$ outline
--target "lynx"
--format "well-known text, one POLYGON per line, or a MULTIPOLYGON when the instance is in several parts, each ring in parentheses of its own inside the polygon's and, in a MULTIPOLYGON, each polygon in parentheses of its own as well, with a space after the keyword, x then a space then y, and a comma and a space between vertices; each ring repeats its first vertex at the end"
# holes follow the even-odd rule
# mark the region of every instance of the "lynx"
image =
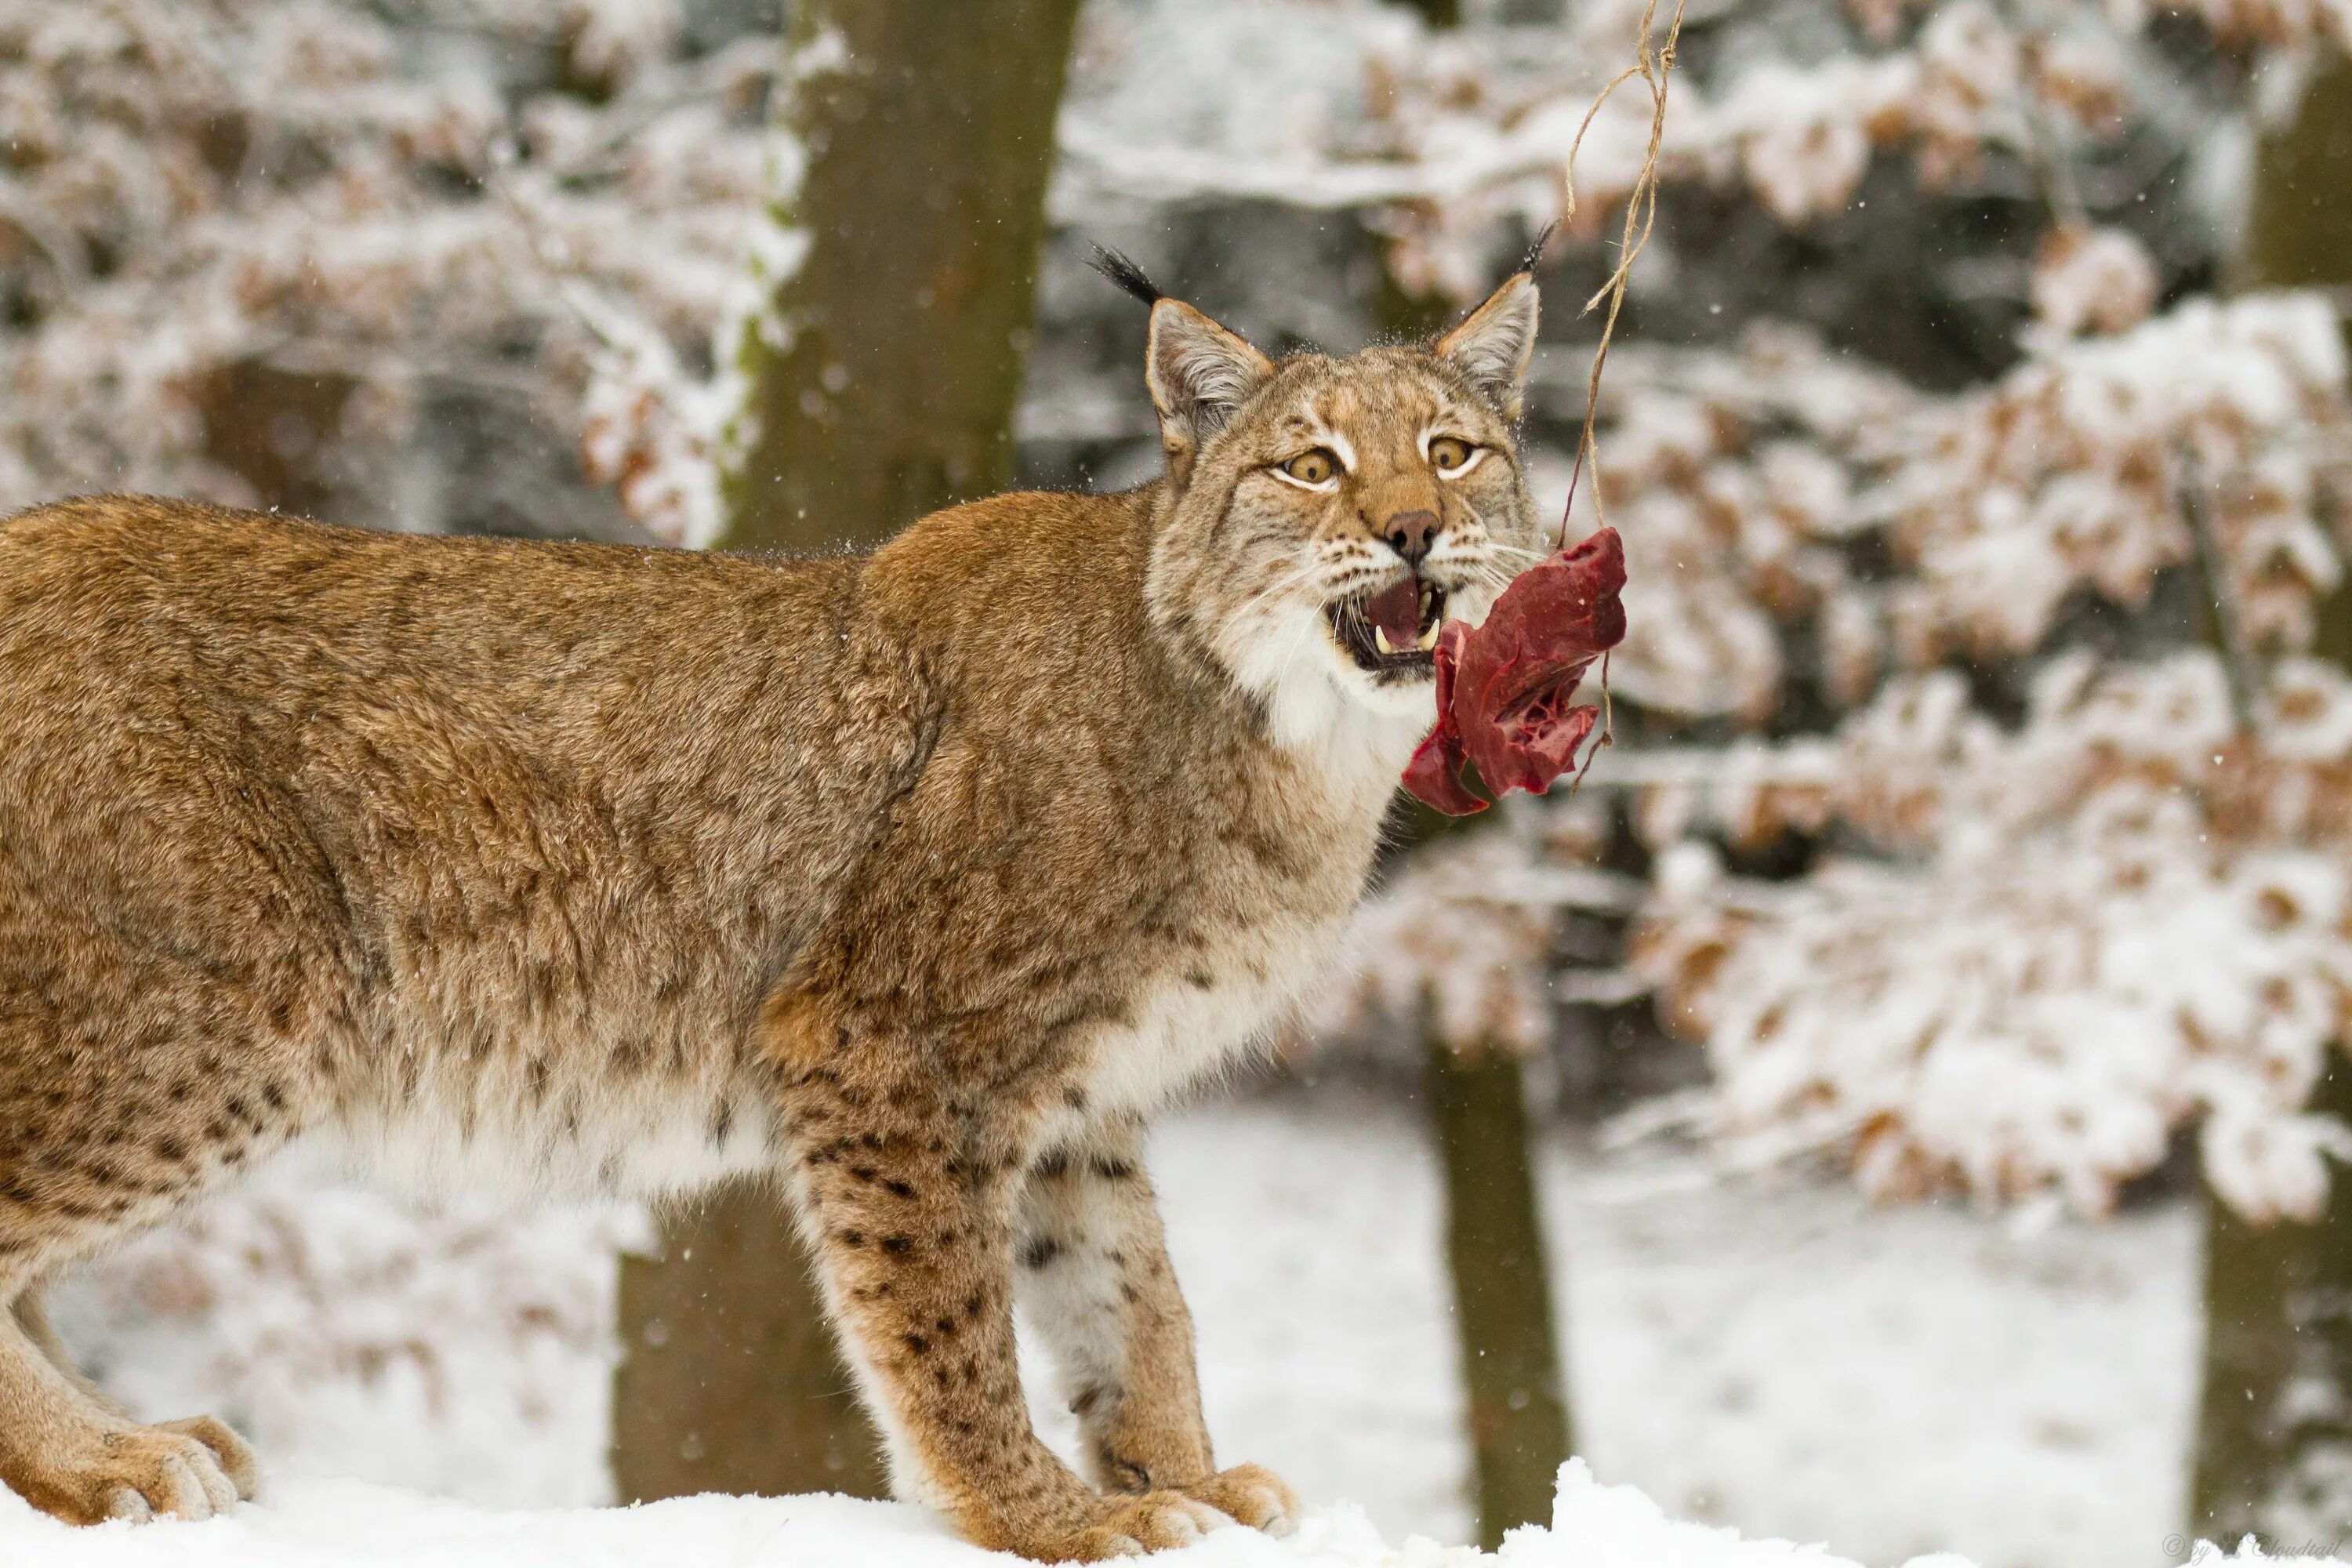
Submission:
POLYGON ((381 534, 155 499, 109 496, 32 509, 0 528, 0 1481, 61 1520, 205 1518, 254 1494, 252 1453, 213 1418, 142 1425, 75 1372, 40 1311, 46 1281, 300 1142, 428 1188, 667 1195, 740 1173, 769 1173, 797 1218, 900 1493, 941 1510, 971 1542, 1044 1560, 1090 1559, 1178 1545, 1229 1521, 1281 1532, 1298 1516, 1292 1489, 1262 1467, 1219 1468, 1203 1426, 1188 1312, 1169 1264, 1141 1146, 1148 1114, 1247 1051, 1321 964, 1364 887, 1400 770, 1433 720, 1431 645, 1446 616, 1476 621, 1539 539, 1514 439, 1538 307, 1524 270, 1435 342, 1273 358, 1130 270, 1121 279, 1152 300, 1146 367, 1166 458, 1160 479, 1118 495, 1011 494, 926 516, 870 555, 806 560, 381 534), (1018 1380, 1014 1300, 1037 1324, 1082 1431, 1089 1486, 1033 1435, 1018 1380))

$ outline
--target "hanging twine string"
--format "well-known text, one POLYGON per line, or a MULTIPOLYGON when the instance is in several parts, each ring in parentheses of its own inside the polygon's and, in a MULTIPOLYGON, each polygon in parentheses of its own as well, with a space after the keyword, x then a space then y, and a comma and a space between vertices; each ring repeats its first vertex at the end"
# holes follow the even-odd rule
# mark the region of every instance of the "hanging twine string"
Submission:
MULTIPOLYGON (((1595 475, 1593 500, 1596 529, 1603 524, 1596 429, 1599 385, 1626 294, 1632 266, 1648 241, 1655 223, 1659 164, 1670 79, 1686 0, 1675 0, 1663 46, 1653 43, 1659 0, 1647 0, 1637 30, 1635 61, 1607 82, 1580 123, 1565 164, 1563 222, 1572 225, 1577 210, 1574 161, 1592 123, 1618 87, 1637 77, 1643 79, 1651 96, 1651 125, 1643 164, 1628 195, 1616 265, 1601 288, 1585 302, 1580 314, 1589 314, 1605 301, 1608 308, 1588 375, 1587 400, 1559 531, 1559 549, 1566 551, 1577 488, 1589 466, 1595 475)), ((1580 786, 1601 750, 1614 745, 1609 654, 1603 653, 1599 690, 1602 715, 1598 733, 1570 780, 1570 794, 1580 786)))
POLYGON ((1660 0, 1647 0, 1637 31, 1636 59, 1606 84, 1580 122, 1570 147, 1564 174, 1565 194, 1563 221, 1572 225, 1577 209, 1573 164, 1585 135, 1608 100, 1621 85, 1637 77, 1646 83, 1652 100, 1651 126, 1644 160, 1627 199, 1617 262, 1605 283, 1587 300, 1580 313, 1588 314, 1606 301, 1602 332, 1590 366, 1585 413, 1560 527, 1559 548, 1567 548, 1570 520, 1579 483, 1588 466, 1596 473, 1593 503, 1597 527, 1602 521, 1595 423, 1600 383, 1615 327, 1624 301, 1631 268, 1650 237, 1656 216, 1658 172, 1669 84, 1686 0, 1675 0, 1662 47, 1652 44, 1660 0))

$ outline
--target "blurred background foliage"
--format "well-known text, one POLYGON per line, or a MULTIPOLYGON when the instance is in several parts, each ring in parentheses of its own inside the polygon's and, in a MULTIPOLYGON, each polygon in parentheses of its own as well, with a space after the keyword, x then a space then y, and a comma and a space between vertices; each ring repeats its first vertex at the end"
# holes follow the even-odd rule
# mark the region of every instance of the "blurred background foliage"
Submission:
MULTIPOLYGON (((2326 1531, 2352 1521, 2352 1215, 2331 1199, 2352 966, 2352 623, 2344 581, 2352 427, 2341 321, 2352 268, 2352 14, 2329 0, 1690 0, 1664 146, 1664 194, 1598 407, 1601 467, 1569 531, 1606 517, 1627 536, 1633 634, 1612 668, 1619 743, 1578 797, 1519 803, 1458 834, 1406 816, 1349 972, 1283 1045, 1291 1069, 1412 1097, 1439 1145, 1481 1534, 1531 1516, 1571 1432, 1529 1147, 1565 1126, 1673 1143, 1709 1170, 1838 1169, 1885 1201, 1960 1197, 2098 1218, 2137 1202, 2206 1205, 2206 1347, 2189 1522, 2200 1532, 2326 1531)), ((1622 0, 13 0, 0 21, 0 503, 134 487, 406 530, 826 550, 874 542, 930 507, 1019 483, 1123 487, 1157 472, 1136 310, 1084 267, 1102 241, 1273 351, 1423 333, 1453 319, 1557 217, 1527 446, 1540 499, 1560 502, 1616 215, 1642 162, 1647 100, 1623 89, 1591 122, 1569 195, 1567 149, 1643 23, 1622 0)), ((751 1195, 686 1217, 622 1279, 615 1465, 622 1493, 877 1483, 780 1221, 751 1195)))

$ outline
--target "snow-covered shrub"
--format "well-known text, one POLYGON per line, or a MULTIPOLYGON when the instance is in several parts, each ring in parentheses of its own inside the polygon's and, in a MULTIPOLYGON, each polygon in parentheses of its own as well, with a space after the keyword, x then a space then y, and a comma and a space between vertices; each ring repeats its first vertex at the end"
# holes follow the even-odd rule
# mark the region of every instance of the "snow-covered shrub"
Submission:
POLYGON ((1381 1021, 1422 1027, 1455 1050, 1533 1050, 1550 1032, 1550 1001, 1545 983, 1557 919, 1559 872, 1547 872, 1506 832, 1469 835, 1421 855, 1397 881, 1365 907, 1352 928, 1348 961, 1326 990, 1314 1026, 1319 1033, 1342 1033, 1381 1021))
POLYGON ((2352 1023, 2352 863, 2337 833, 2292 830, 2334 824, 2312 808, 2352 756, 2342 723, 2352 685, 2326 667, 2298 667, 2299 708, 2279 748, 2236 732, 2220 661, 2193 652, 2150 666, 2100 669, 2083 655, 2057 660, 2041 678, 2024 726, 2005 733, 1969 709, 1958 678, 1944 671, 1896 681, 1793 777, 1719 783, 1708 808, 1747 837, 1839 821, 1872 853, 1840 854, 1792 885, 1727 878, 1714 850, 1686 838, 1665 850, 1634 959, 1682 1026, 1706 1041, 1718 1080, 1700 1120, 1737 1147, 1846 1148, 1871 1191, 1909 1196, 1954 1182, 1988 1199, 2054 1190, 2083 1212, 2104 1212, 2122 1183, 2158 1163, 2175 1131, 2200 1122, 2205 1169, 2217 1192, 2251 1216, 2311 1215, 2327 1195, 2321 1153, 2348 1147, 2346 1131, 2302 1110, 2336 1041, 2352 1023))
POLYGON ((1759 328, 1735 351, 1623 351, 1603 392, 1601 508, 1626 538, 1629 636, 1614 664, 1622 694, 1663 713, 1765 719, 1781 709, 1792 673, 1816 679, 1840 707, 1864 700, 1892 668, 1926 668, 1949 658, 2027 656, 2042 647, 2070 595, 2087 591, 2122 606, 2145 605, 2159 574, 2197 560, 2196 524, 2210 529, 2247 638, 2258 648, 2294 648, 2307 642, 2314 601, 2337 582, 2340 503, 2352 481, 2352 407, 2334 308, 2315 294, 2271 293, 2219 301, 2198 298, 2116 336, 2054 341, 1995 384, 1949 397, 1929 397, 1784 328, 1759 328), (1811 630, 1814 665, 1800 673, 1786 668, 1787 630, 1811 630), (1855 563, 1853 544, 1882 541, 1898 572, 1855 563))
MULTIPOLYGON (((1598 785, 1647 785, 1633 814, 1657 861, 1634 966, 1583 992, 1658 985, 1664 1013, 1705 1043, 1719 1081, 1701 1121, 1742 1149, 1839 1147, 1883 1194, 1958 1184, 1990 1198, 2048 1190, 2095 1211, 2195 1126, 2215 1189, 2249 1215, 2308 1214, 2325 1194, 2323 1155, 2347 1138, 2303 1111, 2345 1017, 2347 946, 2343 678, 2309 658, 2321 603, 2344 578, 2352 421, 2337 303, 2321 293, 2196 294, 2230 241, 2211 211, 2188 234, 2136 211, 2155 166, 2215 170, 2231 138, 2181 110, 2185 91, 2249 115, 2248 84, 2302 48, 2346 37, 2346 14, 2331 7, 2197 5, 2210 72, 2184 89, 2184 51, 2152 40, 2137 7, 1855 4, 1841 33, 1814 16, 1782 41, 1762 1, 1692 19, 1718 47, 1675 81, 1663 150, 1665 178, 1804 228, 1850 210, 1891 153, 1908 163, 1917 190, 2004 191, 2039 214, 2028 244, 1932 264, 2015 301, 2006 361, 1952 390, 1869 361, 1873 322, 1838 321, 1838 338, 1764 319, 1706 346, 1622 345, 1600 390, 1598 476, 1580 492, 1571 536, 1606 518, 1626 540, 1630 633, 1612 667, 1630 746, 1599 763, 1598 785), (1793 880, 1730 875, 1717 848, 1750 853, 1791 837, 1810 847, 1793 880)), ((1570 147, 1582 236, 1627 195, 1640 168, 1649 100, 1636 91, 1585 121, 1593 91, 1622 59, 1641 6, 1576 6, 1566 27, 1426 33, 1392 13, 1340 5, 1318 42, 1319 134, 1255 118, 1164 159, 1146 135, 1156 6, 1130 5, 1109 68, 1072 112, 1070 189, 1375 208, 1393 274, 1410 290, 1475 294, 1507 234, 1568 213, 1570 147)), ((1540 1038, 1538 999, 1559 956, 1519 892, 1571 868, 1525 830, 1433 850, 1364 916, 1389 963, 1351 972, 1337 1016, 1432 1005, 1441 1035, 1540 1038)), ((1669 226, 1650 297, 1675 291, 1685 259, 1669 226)), ((1568 467, 1537 427, 1538 488, 1559 495, 1568 467)))
MULTIPOLYGON (((2343 799, 2347 689, 2340 670, 2302 657, 2260 658, 2308 645, 2316 600, 2341 578, 2341 499, 2352 442, 2341 342, 2332 310, 2309 296, 2253 296, 2222 304, 2196 300, 2119 336, 2055 345, 1984 391, 1909 403, 1848 453, 1861 467, 1851 513, 1826 536, 1875 529, 1905 572, 1883 584, 1838 584, 1885 632, 1884 655, 1825 675, 1832 690, 1864 689, 1872 666, 1905 669, 1830 737, 1732 748, 1706 786, 1665 785, 1641 813, 1664 857, 1639 968, 1664 986, 1671 1017, 1706 1044, 1721 1093, 1706 1120, 1727 1136, 1846 1143, 1874 1190, 1916 1192, 1948 1177, 1989 1196, 2054 1187, 2088 1210, 2159 1160, 2171 1132, 2202 1120, 2207 1173, 2221 1195, 2251 1215, 2310 1214, 2326 1194, 2319 1152, 2346 1146, 2339 1131, 2301 1113, 2334 1040, 2346 1036, 2345 977, 2352 974, 2343 799), (2195 572, 2227 610, 2223 648, 2138 662, 2044 650, 2074 595, 2141 606, 2163 573, 2195 572), (1685 836, 1696 827, 1746 844, 1834 828, 1851 847, 1791 888, 1726 879, 1685 836), (1950 658, 2042 655, 2023 724, 2008 730, 1979 709, 1950 658)), ((1765 609, 1787 602, 1737 551, 1724 550, 1684 616, 1705 617, 1724 593, 1765 609)), ((1822 616, 1824 658, 1876 654, 1867 636, 1832 639, 1822 616)), ((1685 574, 1665 570, 1656 596, 1674 605, 1685 574)))
POLYGON ((321 446, 389 442, 405 435, 428 382, 518 388, 542 405, 548 423, 578 435, 583 396, 649 341, 701 345, 740 278, 762 179, 761 104, 777 50, 758 38, 696 57, 681 52, 675 0, 431 0, 398 20, 354 0, 23 0, 0 11, 0 508, 101 488, 140 488, 250 503, 256 483, 229 448, 259 441, 298 468, 321 446), (257 366, 300 384, 306 405, 275 430, 225 430, 239 382, 257 366))
POLYGON ((2246 637, 2259 647, 2296 647, 2309 640, 2313 603, 2341 576, 2334 523, 2352 476, 2352 405, 2347 405, 2344 343, 2333 305, 2317 294, 2266 294, 2222 301, 2199 298, 2121 335, 2067 343, 2030 360, 1986 391, 1921 411, 1883 437, 1884 482, 1866 501, 1890 517, 1890 537, 1911 569, 1899 632, 1915 665, 1951 648, 1992 655, 2030 653, 2044 641, 2067 595, 2084 588, 2124 605, 2144 604, 2159 573, 2194 559, 2196 522, 2210 527, 2246 637))
MULTIPOLYGON (((1629 60, 1645 13, 1661 41, 1675 8, 1616 0, 1567 5, 1559 26, 1429 28, 1402 7, 1363 0, 1127 0, 1090 9, 1065 122, 1057 210, 1074 218, 1109 199, 1164 205, 1232 199, 1367 212, 1391 241, 1391 269, 1408 290, 1470 301, 1484 294, 1510 237, 1562 217, 1587 238, 1632 195, 1647 156, 1651 102, 1637 86, 1594 100, 1629 60)), ((2069 0, 2028 10, 1970 0, 1851 0, 1843 37, 1814 9, 1752 0, 1687 13, 1688 29, 1734 40, 1708 65, 1676 74, 1661 155, 1668 180, 1743 188, 1781 223, 1800 226, 1848 206, 1878 153, 1906 155, 1926 187, 1949 190, 1984 183, 1993 163, 2025 168, 2063 186, 2064 221, 2087 233, 2072 163, 2123 155, 2132 136, 2185 150, 2207 126, 2181 110, 2200 90, 2146 35, 2154 8, 2069 0)), ((2182 7, 2232 59, 2287 54, 2352 34, 2339 6, 2208 2, 2182 7)), ((2110 236, 2082 259, 2090 268, 2129 267, 2110 236)))
POLYGON ((70 1346, 110 1392, 149 1418, 206 1411, 230 1420, 260 1447, 275 1474, 364 1474, 373 1479, 503 1506, 577 1506, 604 1502, 619 1248, 643 1243, 643 1218, 623 1205, 520 1213, 492 1203, 454 1203, 418 1208, 284 1168, 91 1266, 57 1291, 51 1312, 70 1346))

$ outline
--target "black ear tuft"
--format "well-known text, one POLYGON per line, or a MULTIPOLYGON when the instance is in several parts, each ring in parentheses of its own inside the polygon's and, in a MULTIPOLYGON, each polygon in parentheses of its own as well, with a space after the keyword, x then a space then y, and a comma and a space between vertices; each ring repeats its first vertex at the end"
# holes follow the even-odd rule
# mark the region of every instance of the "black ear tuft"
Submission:
POLYGON ((1517 272, 1533 274, 1541 263, 1546 247, 1559 226, 1557 219, 1547 225, 1536 237, 1524 254, 1517 272))
POLYGON ((1124 290, 1149 306, 1166 297, 1135 261, 1121 253, 1097 244, 1093 246, 1092 268, 1124 290))

